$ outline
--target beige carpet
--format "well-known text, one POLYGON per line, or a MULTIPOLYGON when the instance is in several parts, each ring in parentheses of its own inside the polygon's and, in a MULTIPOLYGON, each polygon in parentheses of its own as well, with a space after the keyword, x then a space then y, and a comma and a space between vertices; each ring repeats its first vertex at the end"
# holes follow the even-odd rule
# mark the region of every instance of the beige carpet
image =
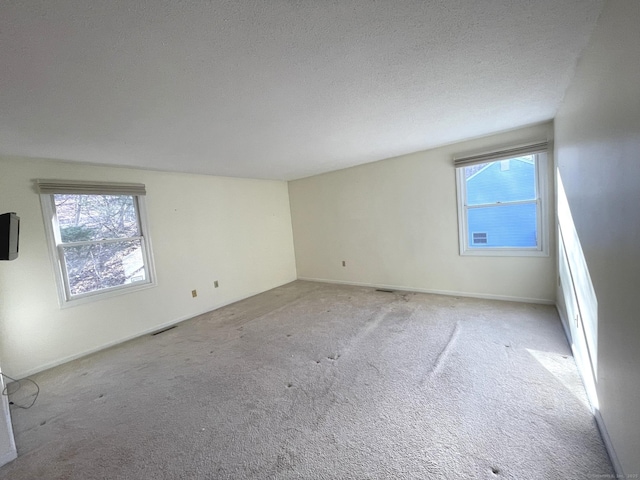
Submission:
MULTIPOLYGON (((375 479, 571 479, 602 478, 614 474, 587 404, 585 394, 554 307, 410 293, 386 293, 367 288, 329 285, 298 281, 180 324, 165 333, 144 337, 34 376, 42 391, 31 410, 11 409, 20 458, 0 469, 2 479, 240 479, 244 478, 375 479)), ((22 404, 30 402, 27 384, 11 400, 22 404)))

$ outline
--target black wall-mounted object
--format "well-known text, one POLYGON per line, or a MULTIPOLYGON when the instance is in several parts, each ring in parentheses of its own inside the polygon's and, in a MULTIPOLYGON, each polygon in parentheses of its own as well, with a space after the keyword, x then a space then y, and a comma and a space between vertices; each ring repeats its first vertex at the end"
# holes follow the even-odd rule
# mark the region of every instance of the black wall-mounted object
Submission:
POLYGON ((14 213, 6 213, 1 215, 0 216, 0 260, 13 260, 18 257, 19 239, 19 228, 20 218, 14 213))

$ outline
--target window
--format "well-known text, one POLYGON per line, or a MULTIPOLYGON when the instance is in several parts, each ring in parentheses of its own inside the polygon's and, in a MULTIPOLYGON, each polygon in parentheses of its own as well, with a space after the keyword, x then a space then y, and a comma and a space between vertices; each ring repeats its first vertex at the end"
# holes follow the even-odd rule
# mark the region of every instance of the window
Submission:
POLYGON ((64 306, 145 287, 153 284, 153 268, 144 212, 145 185, 131 184, 113 184, 47 181, 38 181, 47 232, 53 258, 61 303, 64 306))
POLYGON ((514 148, 497 152, 455 159, 458 196, 459 227, 460 255, 547 255, 546 220, 547 215, 546 194, 546 158, 547 142, 514 148))

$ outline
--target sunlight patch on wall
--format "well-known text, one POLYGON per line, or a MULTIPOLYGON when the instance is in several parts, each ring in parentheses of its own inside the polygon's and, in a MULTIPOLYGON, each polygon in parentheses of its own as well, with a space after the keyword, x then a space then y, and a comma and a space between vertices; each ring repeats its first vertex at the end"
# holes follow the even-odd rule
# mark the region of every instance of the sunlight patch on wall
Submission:
POLYGON ((557 190, 557 207, 559 251, 559 275, 560 279, 559 296, 559 304, 564 310, 564 314, 570 331, 572 347, 576 358, 576 362, 583 378, 592 406, 597 410, 598 404, 596 391, 597 377, 597 343, 598 321, 598 302, 575 225, 559 171, 556 174, 557 190))

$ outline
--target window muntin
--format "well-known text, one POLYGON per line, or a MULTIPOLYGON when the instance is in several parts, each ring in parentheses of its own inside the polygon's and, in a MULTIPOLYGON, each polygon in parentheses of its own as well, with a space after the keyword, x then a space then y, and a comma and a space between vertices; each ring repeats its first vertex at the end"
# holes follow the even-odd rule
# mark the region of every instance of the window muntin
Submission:
POLYGON ((135 195, 116 195, 62 193, 42 195, 44 208, 51 220, 48 225, 58 280, 61 303, 65 305, 89 297, 102 297, 107 294, 150 285, 152 281, 152 261, 144 220, 143 197, 135 195))
POLYGON ((546 254, 543 242, 543 225, 542 178, 546 154, 538 153, 468 165, 459 166, 456 170, 458 185, 458 196, 460 223, 460 248, 461 254, 517 255, 546 254))

